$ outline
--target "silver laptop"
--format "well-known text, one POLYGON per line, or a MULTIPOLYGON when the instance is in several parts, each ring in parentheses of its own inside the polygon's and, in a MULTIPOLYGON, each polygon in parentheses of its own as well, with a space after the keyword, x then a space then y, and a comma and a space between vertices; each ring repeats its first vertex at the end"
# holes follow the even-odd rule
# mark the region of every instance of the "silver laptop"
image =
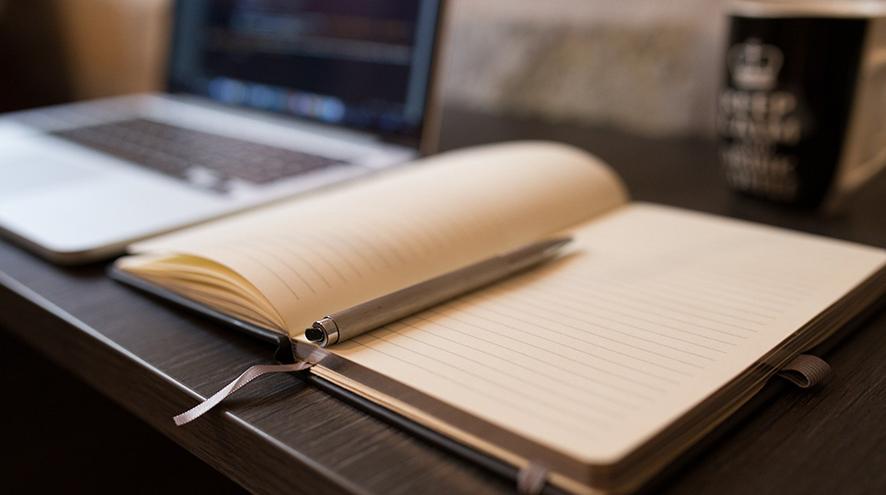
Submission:
POLYGON ((422 152, 432 151, 434 138, 433 75, 443 0, 306 1, 180 0, 174 9, 167 93, 133 95, 8 114, 0 117, 0 231, 60 264, 85 262, 117 254, 133 241, 408 162, 422 152))

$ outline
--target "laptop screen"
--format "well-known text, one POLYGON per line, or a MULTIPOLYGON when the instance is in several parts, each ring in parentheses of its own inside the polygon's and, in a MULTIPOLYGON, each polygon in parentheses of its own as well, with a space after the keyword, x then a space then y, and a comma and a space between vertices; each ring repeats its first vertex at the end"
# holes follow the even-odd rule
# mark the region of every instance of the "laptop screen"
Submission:
POLYGON ((169 75, 170 91, 201 95, 221 103, 275 112, 332 124, 363 129, 385 135, 419 138, 426 111, 441 0, 179 0, 176 6, 169 75))

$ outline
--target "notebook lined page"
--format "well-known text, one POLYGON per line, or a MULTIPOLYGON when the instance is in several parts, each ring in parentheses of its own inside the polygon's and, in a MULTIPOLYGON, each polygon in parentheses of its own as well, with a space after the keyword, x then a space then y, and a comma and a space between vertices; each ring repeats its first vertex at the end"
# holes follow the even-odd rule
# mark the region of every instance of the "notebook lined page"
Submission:
POLYGON ((280 325, 295 335, 319 317, 533 241, 622 205, 626 200, 624 189, 610 169, 589 155, 574 148, 548 143, 513 143, 448 153, 392 173, 309 198, 285 203, 135 245, 130 250, 136 253, 178 253, 201 257, 226 266, 253 284, 276 310, 280 325))
POLYGON ((480 417, 589 462, 607 462, 618 458, 715 391, 880 267, 886 259, 884 251, 662 207, 635 204, 580 227, 571 254, 536 271, 333 347, 337 354, 480 417))

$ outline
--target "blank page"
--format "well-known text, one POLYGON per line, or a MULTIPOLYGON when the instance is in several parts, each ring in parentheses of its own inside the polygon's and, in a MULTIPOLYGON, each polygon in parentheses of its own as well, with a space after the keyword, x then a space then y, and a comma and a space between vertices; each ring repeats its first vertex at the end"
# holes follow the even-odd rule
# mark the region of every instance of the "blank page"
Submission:
POLYGON ((623 456, 731 380, 882 266, 886 258, 883 250, 664 207, 634 204, 579 227, 570 254, 525 275, 333 347, 335 353, 475 415, 590 463, 610 463, 623 456))
MULTIPOLYGON (((325 193, 272 206, 138 244, 130 249, 135 253, 182 255, 203 258, 224 266, 255 286, 277 312, 273 317, 294 336, 322 316, 539 239, 625 204, 625 191, 612 170, 581 150, 558 144, 525 142, 490 146, 439 155, 391 173, 325 193)), ((137 271, 138 261, 123 261, 121 266, 137 271)))

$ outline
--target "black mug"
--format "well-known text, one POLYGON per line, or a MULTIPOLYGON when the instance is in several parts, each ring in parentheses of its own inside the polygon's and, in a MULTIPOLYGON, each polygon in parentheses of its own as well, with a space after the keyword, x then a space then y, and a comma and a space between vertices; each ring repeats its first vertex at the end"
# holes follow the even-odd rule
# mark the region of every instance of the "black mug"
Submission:
POLYGON ((883 3, 860 0, 813 1, 735 1, 729 7, 730 29, 725 57, 724 83, 719 96, 717 126, 720 139, 720 158, 728 183, 736 191, 779 202, 813 207, 825 204, 836 204, 886 165, 886 7, 883 3))

